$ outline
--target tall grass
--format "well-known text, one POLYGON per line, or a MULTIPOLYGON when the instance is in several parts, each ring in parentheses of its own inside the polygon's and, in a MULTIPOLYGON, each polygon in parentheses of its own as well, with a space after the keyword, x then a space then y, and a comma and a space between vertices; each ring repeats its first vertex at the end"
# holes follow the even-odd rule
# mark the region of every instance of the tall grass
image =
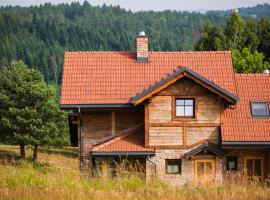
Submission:
MULTIPOLYGON (((100 199, 104 200, 111 199, 177 199, 189 200, 198 199, 224 200, 245 199, 249 200, 270 199, 270 187, 257 182, 237 181, 231 181, 222 185, 195 185, 173 186, 165 183, 157 179, 151 181, 147 181, 135 174, 122 174, 115 178, 110 178, 105 180, 101 178, 92 178, 80 173, 78 169, 78 159, 67 155, 51 153, 52 154, 42 153, 39 154, 40 161, 35 164, 30 161, 17 159, 16 157, 10 158, 6 153, 1 155, 0 164, 0 199, 100 199)), ((11 148, 13 152, 13 147, 3 146, 6 148, 11 148)), ((0 152, 4 147, 0 145, 0 152)))

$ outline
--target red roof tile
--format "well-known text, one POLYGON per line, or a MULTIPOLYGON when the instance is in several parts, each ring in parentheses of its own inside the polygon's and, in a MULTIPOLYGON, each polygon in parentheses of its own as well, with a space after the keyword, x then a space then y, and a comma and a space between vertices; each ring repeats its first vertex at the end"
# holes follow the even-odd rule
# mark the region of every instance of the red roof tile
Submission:
POLYGON ((229 108, 224 111, 224 121, 221 132, 223 141, 270 141, 270 117, 252 117, 250 107, 250 101, 256 101, 267 100, 270 104, 270 75, 264 74, 235 74, 236 80, 236 84, 240 101, 235 108, 229 108))
POLYGON ((154 150, 150 148, 146 148, 144 145, 144 126, 139 126, 141 127, 136 127, 135 129, 131 129, 127 131, 116 137, 109 140, 93 146, 91 150, 93 152, 153 152, 154 150))
POLYGON ((232 93, 236 94, 236 90, 232 65, 231 53, 228 51, 218 51, 214 52, 149 52, 149 63, 136 63, 136 53, 120 52, 65 52, 61 97, 60 103, 63 105, 82 104, 119 104, 130 103, 131 98, 145 89, 154 84, 167 74, 170 74, 180 66, 185 66, 201 75, 228 91, 232 93))

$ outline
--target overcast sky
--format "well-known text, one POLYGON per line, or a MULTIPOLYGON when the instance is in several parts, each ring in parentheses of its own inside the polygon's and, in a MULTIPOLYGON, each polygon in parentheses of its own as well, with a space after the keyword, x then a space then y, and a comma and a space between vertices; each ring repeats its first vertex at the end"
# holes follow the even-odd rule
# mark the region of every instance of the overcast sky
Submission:
MULTIPOLYGON (((258 4, 266 3, 270 3, 270 0, 88 0, 93 5, 101 5, 104 3, 108 5, 119 5, 123 8, 130 9, 133 11, 144 10, 163 10, 167 9, 174 10, 220 10, 232 9, 241 7, 245 7, 254 6, 258 4)), ((82 3, 85 1, 83 0, 0 0, 0 6, 13 5, 27 6, 45 4, 43 3, 49 2, 53 4, 64 3, 70 3, 74 1, 78 1, 82 3)))

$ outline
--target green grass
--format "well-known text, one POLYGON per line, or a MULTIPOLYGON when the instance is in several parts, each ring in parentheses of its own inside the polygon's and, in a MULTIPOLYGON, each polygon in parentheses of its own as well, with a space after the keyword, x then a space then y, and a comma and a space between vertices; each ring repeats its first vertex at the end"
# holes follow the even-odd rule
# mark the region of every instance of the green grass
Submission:
POLYGON ((76 158, 77 150, 73 148, 55 149, 43 149, 38 153, 39 159, 37 163, 32 163, 30 158, 32 154, 31 149, 27 149, 27 155, 28 159, 24 160, 19 159, 18 155, 19 149, 17 146, 0 145, 0 199, 79 199, 100 199, 104 200, 109 199, 177 199, 191 200, 196 199, 226 200, 243 199, 251 200, 256 199, 258 200, 270 198, 270 190, 269 186, 257 183, 240 182, 221 185, 208 185, 204 186, 192 185, 188 185, 176 187, 167 184, 159 180, 145 181, 136 175, 116 177, 118 178, 104 180, 100 178, 89 178, 78 170, 78 159, 76 158))

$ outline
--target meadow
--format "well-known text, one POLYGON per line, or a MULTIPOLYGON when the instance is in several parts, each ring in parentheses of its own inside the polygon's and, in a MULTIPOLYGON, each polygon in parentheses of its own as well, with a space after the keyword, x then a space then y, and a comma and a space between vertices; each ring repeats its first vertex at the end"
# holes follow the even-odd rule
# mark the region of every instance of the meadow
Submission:
POLYGON ((104 200, 119 199, 174 199, 193 200, 198 199, 202 200, 206 199, 217 200, 255 200, 270 199, 270 187, 265 184, 254 182, 251 183, 246 181, 228 182, 221 185, 193 185, 175 186, 169 185, 157 179, 150 181, 146 181, 141 177, 134 175, 128 175, 124 174, 118 177, 105 180, 98 178, 91 178, 79 171, 78 166, 77 149, 73 148, 51 149, 41 149, 38 155, 38 162, 34 164, 31 160, 32 150, 27 148, 27 159, 22 161, 19 157, 19 146, 0 145, 0 199, 79 199, 100 199, 104 200))

